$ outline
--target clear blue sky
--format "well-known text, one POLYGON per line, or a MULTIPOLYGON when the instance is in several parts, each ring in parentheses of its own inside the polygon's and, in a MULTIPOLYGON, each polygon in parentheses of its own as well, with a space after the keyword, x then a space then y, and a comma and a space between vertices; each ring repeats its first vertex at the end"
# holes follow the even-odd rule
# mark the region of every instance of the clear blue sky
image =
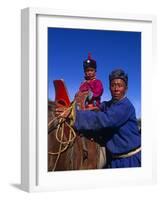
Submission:
POLYGON ((111 71, 117 68, 121 68, 126 71, 129 77, 129 82, 127 95, 134 105, 136 110, 137 117, 141 117, 141 33, 139 32, 111 31, 93 30, 78 29, 56 28, 48 28, 48 98, 54 101, 55 95, 53 84, 53 79, 64 79, 67 88, 69 93, 70 99, 73 100, 75 94, 78 90, 80 83, 84 80, 83 62, 87 57, 90 51, 93 59, 97 61, 97 78, 101 80, 103 84, 104 88, 104 92, 101 101, 108 100, 111 98, 109 89, 109 85, 108 76, 111 71))

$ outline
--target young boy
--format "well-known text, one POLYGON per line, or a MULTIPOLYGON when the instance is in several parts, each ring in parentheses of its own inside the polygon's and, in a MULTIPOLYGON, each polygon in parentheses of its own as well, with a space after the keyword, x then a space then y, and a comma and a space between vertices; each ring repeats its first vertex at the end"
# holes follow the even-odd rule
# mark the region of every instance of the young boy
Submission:
POLYGON ((83 61, 83 64, 85 77, 84 77, 85 79, 81 84, 79 88, 79 92, 77 93, 82 92, 80 93, 88 92, 88 97, 85 103, 85 107, 88 109, 93 109, 91 108, 99 107, 102 93, 103 93, 103 86, 101 81, 97 79, 96 78, 96 70, 97 68, 96 61, 91 58, 91 54, 89 52, 87 59, 83 61))

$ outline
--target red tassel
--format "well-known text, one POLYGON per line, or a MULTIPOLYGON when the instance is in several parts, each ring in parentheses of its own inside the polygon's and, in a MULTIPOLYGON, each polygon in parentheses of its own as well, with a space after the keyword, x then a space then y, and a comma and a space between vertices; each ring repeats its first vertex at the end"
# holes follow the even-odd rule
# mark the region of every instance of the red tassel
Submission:
POLYGON ((92 57, 90 51, 88 54, 88 58, 90 61, 92 57))

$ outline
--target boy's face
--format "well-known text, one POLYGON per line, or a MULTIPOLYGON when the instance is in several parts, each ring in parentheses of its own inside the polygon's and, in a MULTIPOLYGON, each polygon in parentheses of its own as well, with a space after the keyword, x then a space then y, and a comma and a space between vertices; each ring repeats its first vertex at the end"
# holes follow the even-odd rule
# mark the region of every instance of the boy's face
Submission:
POLYGON ((90 67, 88 67, 87 69, 86 67, 85 74, 86 78, 89 80, 93 79, 94 78, 96 74, 96 70, 94 68, 90 67))
POLYGON ((122 79, 113 79, 110 84, 110 88, 111 94, 113 99, 117 100, 121 100, 124 96, 127 90, 127 87, 125 83, 122 79))

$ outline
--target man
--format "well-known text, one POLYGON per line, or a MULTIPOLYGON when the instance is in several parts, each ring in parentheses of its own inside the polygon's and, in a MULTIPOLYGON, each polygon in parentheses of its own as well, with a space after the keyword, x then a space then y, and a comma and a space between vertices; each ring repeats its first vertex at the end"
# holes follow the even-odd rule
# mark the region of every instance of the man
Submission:
MULTIPOLYGON (((113 71, 109 76, 110 92, 112 97, 110 101, 106 101, 100 104, 100 111, 96 112, 90 111, 79 111, 75 108, 71 113, 67 113, 63 116, 66 117, 73 118, 73 126, 79 131, 81 131, 81 133, 88 134, 88 132, 93 132, 93 133, 103 137, 105 142, 108 155, 107 157, 108 161, 105 168, 118 168, 137 167, 141 167, 141 136, 138 130, 137 123, 134 106, 132 104, 126 96, 126 94, 128 87, 128 77, 122 69, 118 69, 113 71)), ((58 110, 57 113, 61 112, 63 111, 58 110)))

